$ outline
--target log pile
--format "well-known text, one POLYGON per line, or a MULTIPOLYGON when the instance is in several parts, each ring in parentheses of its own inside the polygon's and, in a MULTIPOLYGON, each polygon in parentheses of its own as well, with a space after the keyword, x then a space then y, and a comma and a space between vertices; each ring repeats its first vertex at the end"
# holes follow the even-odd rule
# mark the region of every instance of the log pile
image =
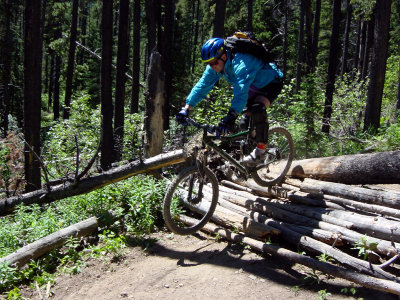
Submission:
MULTIPOLYGON (((267 189, 259 186, 252 181, 221 181, 218 205, 212 220, 216 224, 223 227, 218 227, 213 231, 239 229, 245 238, 251 237, 259 241, 265 241, 265 236, 279 235, 280 241, 284 240, 289 243, 295 248, 299 246, 309 254, 328 256, 334 260, 334 265, 343 267, 356 274, 363 274, 377 280, 387 280, 400 287, 398 258, 400 254, 400 191, 385 189, 376 189, 315 180, 307 178, 301 180, 288 178, 281 186, 267 189), (247 223, 257 230, 248 229, 247 223), (267 226, 264 230, 261 226, 267 226)), ((356 283, 360 280, 349 279, 356 283)), ((392 292, 400 295, 399 290, 392 292)))

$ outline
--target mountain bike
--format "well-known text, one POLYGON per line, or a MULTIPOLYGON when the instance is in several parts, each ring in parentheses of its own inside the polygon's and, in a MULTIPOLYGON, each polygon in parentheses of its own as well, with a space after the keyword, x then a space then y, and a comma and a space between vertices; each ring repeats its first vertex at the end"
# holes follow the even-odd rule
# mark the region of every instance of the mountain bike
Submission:
POLYGON ((250 117, 250 124, 248 129, 228 136, 219 136, 216 125, 201 124, 190 118, 186 118, 185 126, 192 125, 202 130, 200 145, 193 148, 192 164, 180 172, 167 189, 163 204, 163 216, 168 229, 177 234, 184 235, 192 234, 203 227, 212 216, 217 205, 219 191, 218 180, 214 173, 208 166, 208 156, 212 151, 229 164, 234 171, 247 179, 251 178, 260 185, 269 187, 282 181, 289 169, 294 155, 294 145, 292 137, 288 130, 282 127, 273 127, 269 129, 267 153, 265 161, 256 166, 248 167, 241 163, 243 157, 249 154, 256 147, 255 136, 255 129, 250 117))

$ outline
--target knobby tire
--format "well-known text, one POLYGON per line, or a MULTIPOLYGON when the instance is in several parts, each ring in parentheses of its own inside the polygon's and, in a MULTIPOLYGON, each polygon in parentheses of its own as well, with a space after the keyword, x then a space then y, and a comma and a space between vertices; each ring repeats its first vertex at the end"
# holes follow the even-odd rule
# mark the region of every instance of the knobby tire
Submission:
MULTIPOLYGON (((213 172, 207 167, 201 166, 202 172, 198 169, 198 166, 194 165, 181 171, 168 187, 164 200, 163 207, 163 214, 164 220, 169 230, 180 235, 186 235, 193 234, 204 226, 212 216, 215 210, 218 200, 218 196, 219 190, 218 181, 213 172), (177 206, 182 204, 183 201, 186 206, 188 204, 180 198, 187 198, 187 194, 190 189, 189 184, 191 178, 197 179, 201 178, 203 172, 204 179, 209 186, 204 188, 200 203, 195 204, 180 213, 177 213, 178 209, 177 206), (183 222, 179 221, 179 215, 182 214, 192 217, 194 214, 197 218, 197 223, 193 225, 187 225, 183 222), (201 205, 205 204, 206 208, 200 213, 199 207, 204 207, 201 205), (210 195, 211 192, 211 197, 205 197, 205 194, 210 195)), ((192 181, 193 195, 197 187, 198 181, 192 181)))

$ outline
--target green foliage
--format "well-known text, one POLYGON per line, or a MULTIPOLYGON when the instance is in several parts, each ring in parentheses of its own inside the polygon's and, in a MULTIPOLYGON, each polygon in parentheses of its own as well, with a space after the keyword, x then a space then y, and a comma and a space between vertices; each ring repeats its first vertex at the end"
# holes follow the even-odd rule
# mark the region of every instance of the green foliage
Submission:
POLYGON ((321 254, 321 255, 317 257, 319 261, 329 263, 329 262, 333 262, 334 260, 333 258, 328 255, 327 255, 324 253, 321 254))
POLYGON ((342 287, 341 292, 345 294, 350 294, 354 296, 357 292, 357 289, 353 287, 349 288, 343 288, 342 287))
POLYGON ((382 100, 381 117, 381 124, 388 126, 389 125, 396 121, 396 111, 395 107, 397 98, 397 94, 399 82, 399 65, 400 55, 393 55, 388 58, 385 77, 383 96, 382 100))
POLYGON ((226 87, 215 87, 210 93, 207 99, 202 101, 194 110, 193 116, 200 122, 206 122, 210 124, 217 124, 228 112, 233 95, 230 89, 226 87))
POLYGON ((328 297, 332 295, 331 293, 327 292, 327 290, 326 289, 318 291, 319 297, 318 296, 317 300, 324 300, 328 298, 328 297))
POLYGON ((145 233, 150 233, 155 227, 161 219, 161 208, 166 186, 166 183, 162 181, 156 181, 155 179, 143 176, 134 176, 129 182, 127 181, 121 182, 119 186, 120 200, 125 210, 124 217, 126 229, 130 232, 133 232, 138 235, 145 233))
MULTIPOLYGON (((74 177, 78 152, 79 150, 79 171, 81 172, 95 154, 98 147, 100 135, 100 106, 92 107, 91 102, 91 97, 86 94, 83 94, 78 98, 71 102, 71 117, 67 120, 58 123, 54 123, 46 133, 42 152, 44 161, 46 161, 46 166, 52 178, 57 178, 74 177)), ((141 141, 140 139, 141 135, 140 129, 144 118, 139 114, 130 114, 126 113, 124 126, 125 132, 123 159, 131 159, 137 156, 138 151, 141 141)))
POLYGON ((366 236, 364 236, 360 238, 362 239, 356 243, 352 249, 358 250, 358 256, 362 256, 363 259, 366 260, 368 259, 368 254, 375 250, 377 246, 377 242, 369 242, 366 236))
POLYGON ((100 240, 98 244, 91 248, 92 253, 91 255, 95 257, 100 258, 105 255, 110 254, 114 256, 119 257, 123 255, 126 247, 127 242, 125 236, 119 235, 112 231, 108 230, 104 230, 102 234, 99 234, 99 238, 100 240))
POLYGON ((320 284, 321 282, 320 274, 314 269, 312 269, 312 271, 307 273, 302 279, 304 279, 302 280, 311 284, 320 284))
POLYGON ((16 283, 19 279, 16 267, 12 267, 8 265, 9 264, 2 262, 4 263, 0 263, 0 291, 7 287, 11 286, 16 283))

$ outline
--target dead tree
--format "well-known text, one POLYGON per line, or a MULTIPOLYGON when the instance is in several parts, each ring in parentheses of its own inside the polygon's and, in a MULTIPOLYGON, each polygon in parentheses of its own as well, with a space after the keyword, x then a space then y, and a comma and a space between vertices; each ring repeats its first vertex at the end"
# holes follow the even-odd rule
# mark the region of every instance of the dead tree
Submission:
POLYGON ((165 75, 162 66, 162 57, 157 51, 153 51, 150 58, 150 63, 147 81, 146 104, 145 130, 146 134, 146 156, 149 157, 159 154, 162 150, 163 141, 164 107, 166 101, 165 92, 165 75))
POLYGON ((365 184, 388 183, 400 183, 400 151, 393 151, 389 152, 384 152, 368 154, 360 154, 308 159, 293 162, 287 175, 298 178, 311 178, 335 182, 351 184, 365 184))

